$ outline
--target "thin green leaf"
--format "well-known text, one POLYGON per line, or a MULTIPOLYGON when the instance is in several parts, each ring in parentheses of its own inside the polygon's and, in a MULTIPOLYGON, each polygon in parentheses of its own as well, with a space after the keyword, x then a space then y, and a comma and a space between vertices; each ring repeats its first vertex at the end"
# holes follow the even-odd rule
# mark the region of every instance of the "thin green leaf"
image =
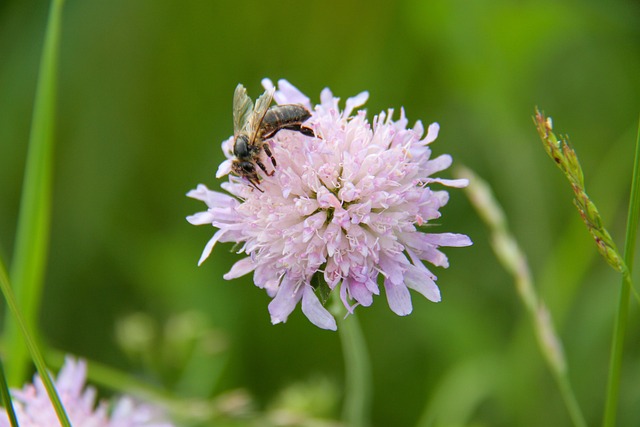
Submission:
POLYGON ((59 420, 63 427, 72 427, 54 385, 50 377, 43 357, 33 337, 31 330, 24 320, 19 309, 3 262, 0 259, 0 287, 8 306, 9 310, 16 322, 22 334, 28 350, 36 366, 38 372, 56 412, 59 420))
MULTIPOLYGON (((11 276, 18 304, 28 326, 35 326, 41 298, 48 247, 51 211, 52 165, 57 68, 63 0, 52 0, 48 20, 41 60, 32 120, 15 246, 11 268, 11 276)), ((7 313, 5 324, 5 340, 7 359, 7 369, 10 384, 15 385, 22 383, 26 375, 29 362, 27 351, 21 338, 19 328, 11 313, 7 313)))
MULTIPOLYGON (((318 271, 312 277, 310 283, 316 295, 319 299, 322 305, 325 306, 331 294, 331 290, 324 278, 324 275, 318 271)), ((324 270, 326 264, 322 266, 321 265, 320 270, 324 270)))
POLYGON ((619 387, 624 346, 624 339, 627 325, 630 294, 633 288, 632 277, 633 264, 638 226, 640 219, 640 119, 637 136, 629 206, 624 251, 624 261, 626 268, 623 272, 623 278, 620 292, 619 303, 612 341, 607 392, 603 422, 603 427, 612 427, 616 425, 616 420, 619 397, 619 387))
POLYGON ((16 415, 14 410, 9 388, 8 387, 4 371, 2 362, 0 360, 0 394, 2 398, 2 401, 10 422, 11 427, 18 427, 18 423, 16 415))

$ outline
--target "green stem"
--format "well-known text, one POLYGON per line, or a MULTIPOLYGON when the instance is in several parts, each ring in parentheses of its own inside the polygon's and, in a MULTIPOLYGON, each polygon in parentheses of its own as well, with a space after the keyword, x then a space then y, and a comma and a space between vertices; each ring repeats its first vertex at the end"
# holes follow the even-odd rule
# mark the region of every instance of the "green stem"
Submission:
POLYGON ((516 240, 509 230, 505 215, 501 207, 495 199, 488 184, 468 169, 459 168, 455 175, 459 178, 467 178, 471 184, 465 189, 472 204, 491 231, 491 244, 500 262, 509 273, 513 276, 517 292, 532 322, 540 350, 552 373, 557 383, 572 422, 575 427, 586 427, 585 420, 569 380, 567 364, 560 339, 553 326, 551 315, 543 301, 537 294, 525 254, 521 250, 516 240))
POLYGON ((28 350, 36 366, 38 372, 53 405, 59 420, 63 427, 71 427, 69 420, 47 370, 43 357, 34 339, 31 331, 22 316, 19 309, 7 275, 5 267, 0 259, 0 288, 5 298, 10 312, 17 324, 22 334, 28 350))
MULTIPOLYGON (((63 0, 52 0, 50 8, 39 72, 31 126, 27 158, 13 260, 11 267, 11 277, 18 303, 28 325, 35 326, 41 298, 48 246, 51 212, 52 165, 57 66, 63 0)), ((26 375, 29 362, 28 355, 15 320, 8 312, 5 319, 5 341, 7 352, 7 369, 10 385, 22 384, 26 375)))
POLYGON ((338 330, 341 341, 345 366, 345 391, 343 411, 343 420, 346 426, 353 427, 365 427, 370 425, 369 417, 372 399, 371 372, 370 360, 362 330, 356 317, 353 313, 345 319, 345 310, 339 297, 334 295, 331 310, 338 320, 338 330))
POLYGON ((19 427, 16 415, 14 410, 12 401, 9 389, 7 383, 6 378, 2 364, 0 360, 0 394, 2 398, 2 402, 3 404, 9 419, 11 427, 19 427))
POLYGON ((616 422, 623 351, 629 308, 629 300, 632 287, 632 273, 636 239, 640 214, 640 125, 639 123, 636 145, 630 200, 628 214, 624 253, 624 260, 626 268, 623 272, 623 278, 620 293, 618 309, 612 342, 607 389, 607 395, 603 420, 603 427, 614 427, 616 422))
POLYGON ((568 412, 574 426, 586 427, 587 425, 568 378, 566 372, 561 375, 556 374, 555 376, 563 399, 568 412))

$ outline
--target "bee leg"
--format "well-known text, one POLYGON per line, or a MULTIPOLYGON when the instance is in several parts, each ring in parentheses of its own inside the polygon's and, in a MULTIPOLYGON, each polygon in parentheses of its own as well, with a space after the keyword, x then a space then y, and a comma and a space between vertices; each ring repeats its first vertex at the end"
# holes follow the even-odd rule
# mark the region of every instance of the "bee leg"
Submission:
POLYGON ((299 132, 306 136, 317 137, 314 131, 310 128, 303 125, 299 123, 297 124, 293 124, 285 126, 278 128, 271 132, 263 135, 263 138, 268 139, 273 137, 281 130, 289 130, 299 132))
POLYGON ((297 123, 299 124, 292 124, 284 127, 281 129, 285 129, 299 132, 306 136, 314 137, 316 136, 314 131, 310 128, 302 125, 303 124, 297 123))
POLYGON ((273 176, 275 172, 273 170, 269 172, 266 168, 264 164, 259 160, 256 160, 256 164, 269 176, 273 176))
POLYGON ((272 153, 270 147, 268 143, 264 143, 263 146, 263 148, 268 157, 270 158, 272 163, 275 168, 277 165, 275 158, 272 153))
POLYGON ((254 182, 256 181, 250 179, 249 181, 252 187, 263 193, 264 193, 264 189, 263 191, 258 185, 258 182, 254 182))
POLYGON ((316 136, 315 132, 311 128, 300 125, 299 129, 297 129, 299 132, 306 136, 312 137, 316 137, 316 136))

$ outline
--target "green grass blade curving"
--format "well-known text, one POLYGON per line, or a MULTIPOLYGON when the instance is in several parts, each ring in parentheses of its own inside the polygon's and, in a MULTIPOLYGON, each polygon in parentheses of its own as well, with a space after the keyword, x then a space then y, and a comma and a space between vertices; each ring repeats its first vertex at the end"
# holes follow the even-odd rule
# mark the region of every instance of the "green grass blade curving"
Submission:
POLYGON ((19 427, 16 415, 14 410, 9 388, 8 387, 4 370, 2 362, 0 360, 0 394, 2 398, 2 403, 4 407, 8 417, 11 427, 19 427))
POLYGON ((0 261, 0 288, 6 300, 9 311, 15 320, 29 352, 51 401, 61 424, 64 427, 72 427, 48 372, 44 359, 36 343, 32 333, 29 327, 23 318, 17 304, 4 264, 0 261))
POLYGON ((620 291, 619 302, 612 342, 607 389, 607 395, 603 419, 603 427, 612 427, 616 425, 617 412, 619 397, 619 390, 624 342, 628 318, 630 293, 633 288, 632 279, 632 274, 636 240, 640 215, 640 120, 639 122, 634 159, 634 163, 625 242, 623 258, 627 268, 623 273, 623 278, 620 291))
MULTIPOLYGON (((48 247, 51 216, 52 168, 54 133, 54 117, 55 113, 57 69, 63 0, 52 0, 50 8, 40 65, 28 149, 17 230, 16 241, 10 273, 18 305, 27 325, 34 330, 42 292, 48 247)), ((17 385, 22 383, 26 377, 29 364, 28 352, 24 345, 18 325, 11 312, 7 312, 5 323, 4 338, 7 357, 6 363, 9 385, 17 385)))

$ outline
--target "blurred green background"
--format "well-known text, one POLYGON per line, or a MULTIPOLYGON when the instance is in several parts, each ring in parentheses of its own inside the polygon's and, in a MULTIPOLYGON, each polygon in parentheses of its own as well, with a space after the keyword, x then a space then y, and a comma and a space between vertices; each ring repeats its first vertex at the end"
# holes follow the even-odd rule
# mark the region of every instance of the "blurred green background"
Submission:
MULTIPOLYGON (((614 313, 620 279, 599 257, 571 202, 571 190, 543 151, 531 119, 535 105, 553 117, 556 130, 569 134, 585 169, 587 189, 622 248, 634 141, 640 107, 640 5, 636 2, 497 0, 266 2, 257 1, 67 0, 61 41, 51 249, 40 325, 43 338, 57 348, 134 373, 183 395, 206 397, 237 388, 248 390, 262 410, 288 385, 324 377, 340 391, 345 377, 338 335, 315 327, 297 310, 285 325, 271 326, 267 310, 268 296, 253 286, 250 277, 227 282, 221 278, 238 257, 221 244, 199 269, 195 264, 214 229, 189 225, 183 218, 204 208, 184 194, 201 182, 218 189, 215 172, 222 157, 219 143, 232 133, 231 100, 236 83, 242 82, 254 97, 261 91, 260 80, 286 78, 316 102, 325 86, 343 99, 368 89, 368 113, 404 106, 410 121, 440 122, 442 132, 432 148, 436 154, 449 153, 488 180, 507 213, 513 231, 528 256, 541 295, 550 307, 565 345, 572 383, 590 425, 600 423, 614 313), (116 339, 123 321, 165 329, 164 338, 152 337, 157 353, 131 355, 116 339), (177 351, 171 338, 177 316, 197 313, 180 328, 215 344, 177 351), (129 316, 144 312, 138 323, 129 316)), ((452 267, 437 272, 444 301, 436 305, 414 294, 414 314, 403 318, 393 315, 382 296, 370 308, 357 310, 372 355, 374 398, 372 421, 375 426, 412 426, 432 418, 436 425, 510 426, 569 425, 558 390, 539 353, 531 327, 510 278, 493 257, 486 231, 461 191, 453 190, 438 229, 469 234, 475 243, 471 248, 446 250, 452 267)), ((7 262, 11 260, 37 72, 48 7, 43 0, 2 0, 0 6, 0 255, 7 262)), ((620 425, 637 425, 640 418, 638 309, 634 302, 623 374, 620 425)))

